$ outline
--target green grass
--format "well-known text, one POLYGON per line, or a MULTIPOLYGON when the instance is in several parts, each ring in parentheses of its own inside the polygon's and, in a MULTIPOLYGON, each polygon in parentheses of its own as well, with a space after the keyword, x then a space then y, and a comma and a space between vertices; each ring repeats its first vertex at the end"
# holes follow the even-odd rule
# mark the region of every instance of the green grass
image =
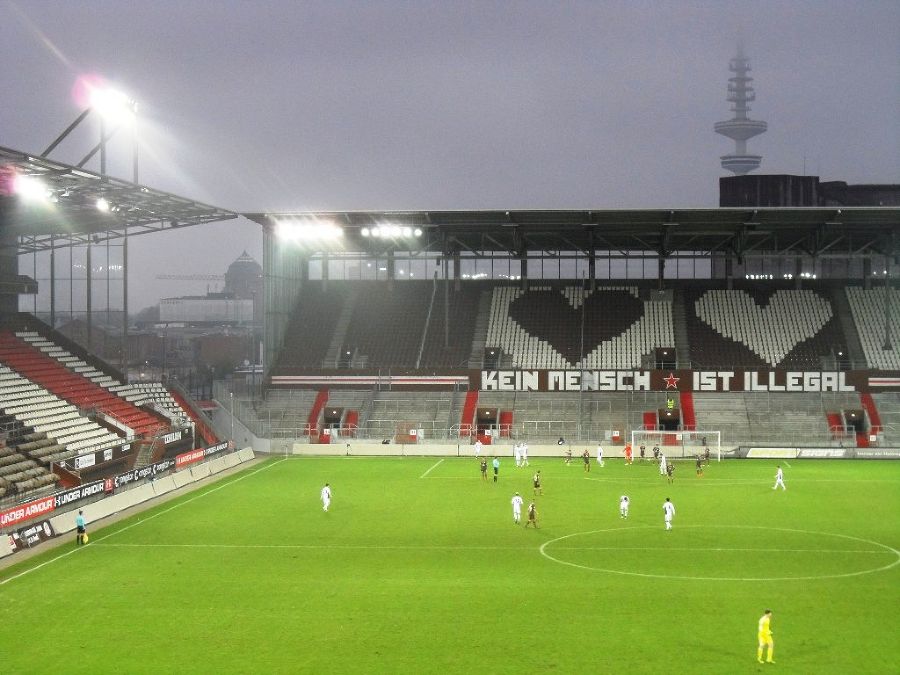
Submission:
POLYGON ((586 475, 580 463, 538 459, 521 471, 504 459, 499 483, 483 482, 473 459, 367 458, 275 459, 91 534, 90 546, 57 548, 0 573, 3 672, 16 673, 80 672, 541 673, 897 673, 900 570, 896 549, 900 549, 900 462, 795 461, 785 470, 788 491, 772 491, 775 461, 713 462, 703 478, 695 478, 692 465, 680 462, 671 487, 652 466, 612 461, 586 475), (515 490, 531 498, 530 472, 542 468, 545 495, 537 497, 541 529, 535 531, 512 524, 510 500, 515 490), (772 608, 777 665, 756 664, 756 622, 765 608, 772 608), (664 532, 661 504, 668 495, 676 505, 675 529, 664 532), (318 489, 328 480, 335 490, 331 512, 322 513, 318 489), (633 500, 629 520, 618 518, 618 497, 625 491, 633 500))

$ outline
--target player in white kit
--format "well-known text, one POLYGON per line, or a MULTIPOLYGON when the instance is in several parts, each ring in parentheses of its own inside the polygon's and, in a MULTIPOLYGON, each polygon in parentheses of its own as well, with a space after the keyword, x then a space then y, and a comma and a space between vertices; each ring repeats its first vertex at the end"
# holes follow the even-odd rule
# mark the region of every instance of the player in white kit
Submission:
POLYGON ((776 479, 775 484, 772 489, 776 490, 780 485, 783 490, 787 490, 783 478, 783 472, 780 466, 777 466, 776 479))
POLYGON ((622 495, 620 498, 620 518, 627 519, 628 515, 629 503, 629 499, 627 495, 622 495))
POLYGON ((320 496, 323 504, 323 511, 327 512, 329 508, 332 494, 331 489, 327 482, 321 490, 320 496))
POLYGON ((515 466, 520 468, 521 462, 521 451, 519 443, 518 442, 514 444, 514 449, 515 466))
POLYGON ((517 491, 511 501, 513 512, 514 523, 519 524, 521 516, 521 508, 523 504, 523 499, 517 491))
POLYGON ((480 457, 481 451, 483 447, 483 445, 479 438, 475 443, 474 446, 474 455, 476 458, 480 457))
POLYGON ((660 475, 665 476, 667 475, 666 466, 667 468, 667 463, 665 455, 661 453, 660 458, 660 462, 659 466, 660 470, 660 475))
POLYGON ((666 530, 672 530, 672 522, 675 512, 675 508, 673 504, 667 496, 663 506, 665 525, 666 530))
POLYGON ((528 448, 527 443, 523 442, 520 449, 521 461, 521 466, 529 466, 528 457, 528 448))
POLYGON ((603 450, 602 446, 598 444, 597 449, 597 462, 600 467, 604 467, 603 454, 603 450))

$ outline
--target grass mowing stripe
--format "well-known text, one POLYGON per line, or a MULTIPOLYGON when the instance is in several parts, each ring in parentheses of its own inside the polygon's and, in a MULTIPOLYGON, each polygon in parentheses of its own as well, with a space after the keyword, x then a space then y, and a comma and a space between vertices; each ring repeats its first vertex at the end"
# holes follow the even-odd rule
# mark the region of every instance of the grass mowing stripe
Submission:
POLYGON ((102 545, 106 547, 141 548, 200 548, 223 549, 286 549, 290 550, 303 549, 370 550, 403 550, 424 551, 433 550, 437 551, 456 550, 462 551, 495 550, 536 551, 534 546, 458 546, 450 545, 442 546, 386 545, 351 545, 257 544, 220 544, 212 543, 208 544, 196 543, 187 544, 165 543, 132 543, 120 544, 112 543, 102 545))
POLYGON ((445 460, 441 459, 432 466, 421 475, 420 478, 424 478, 434 469, 442 463, 445 460))
MULTIPOLYGON (((250 473, 240 476, 234 480, 224 483, 184 501, 179 502, 172 506, 101 537, 97 539, 95 543, 99 543, 111 537, 180 507, 247 478, 278 464, 286 460, 282 459, 266 465, 250 473)), ((76 548, 4 579, 0 580, 0 586, 4 585, 11 581, 22 577, 28 574, 84 549, 76 548)))

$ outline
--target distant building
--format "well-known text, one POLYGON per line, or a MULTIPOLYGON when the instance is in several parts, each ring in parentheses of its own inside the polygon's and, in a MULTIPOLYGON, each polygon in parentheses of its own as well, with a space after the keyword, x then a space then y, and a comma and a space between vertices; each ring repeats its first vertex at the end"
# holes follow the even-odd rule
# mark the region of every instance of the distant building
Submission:
POLYGON ((240 325, 259 323, 262 318, 262 302, 264 295, 264 286, 262 268, 245 250, 228 268, 224 276, 224 291, 208 293, 204 296, 186 296, 161 299, 159 307, 159 323, 165 323, 240 325))
POLYGON ((779 175, 744 175, 720 178, 720 207, 778 207, 867 206, 900 206, 900 185, 882 184, 868 184, 850 185, 842 181, 821 182, 818 176, 779 175))

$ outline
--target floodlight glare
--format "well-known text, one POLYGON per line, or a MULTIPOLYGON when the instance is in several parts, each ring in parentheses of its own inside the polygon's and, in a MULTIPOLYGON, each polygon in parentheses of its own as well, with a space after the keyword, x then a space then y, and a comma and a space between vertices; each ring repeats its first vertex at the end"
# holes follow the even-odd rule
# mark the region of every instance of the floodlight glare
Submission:
POLYGON ((370 235, 370 231, 369 228, 365 228, 365 227, 361 229, 361 234, 363 237, 367 237, 370 235))
POLYGON ((412 232, 411 228, 407 227, 403 227, 402 230, 402 236, 407 237, 411 236, 412 232))
POLYGON ((14 192, 26 200, 33 201, 47 201, 52 195, 52 193, 44 181, 34 176, 20 174, 15 176, 13 184, 14 192))
POLYGON ((423 232, 421 228, 415 228, 414 232, 414 236, 419 237, 421 236, 423 232))
POLYGON ((108 88, 92 88, 90 90, 90 106, 100 114, 103 118, 116 124, 133 122, 137 111, 137 103, 121 92, 108 88))
POLYGON ((377 227, 373 228, 372 227, 371 233, 373 237, 379 238, 381 235, 381 229, 377 227))
POLYGON ((108 212, 110 209, 110 204, 105 198, 101 197, 96 200, 96 207, 99 211, 104 212, 108 212))

